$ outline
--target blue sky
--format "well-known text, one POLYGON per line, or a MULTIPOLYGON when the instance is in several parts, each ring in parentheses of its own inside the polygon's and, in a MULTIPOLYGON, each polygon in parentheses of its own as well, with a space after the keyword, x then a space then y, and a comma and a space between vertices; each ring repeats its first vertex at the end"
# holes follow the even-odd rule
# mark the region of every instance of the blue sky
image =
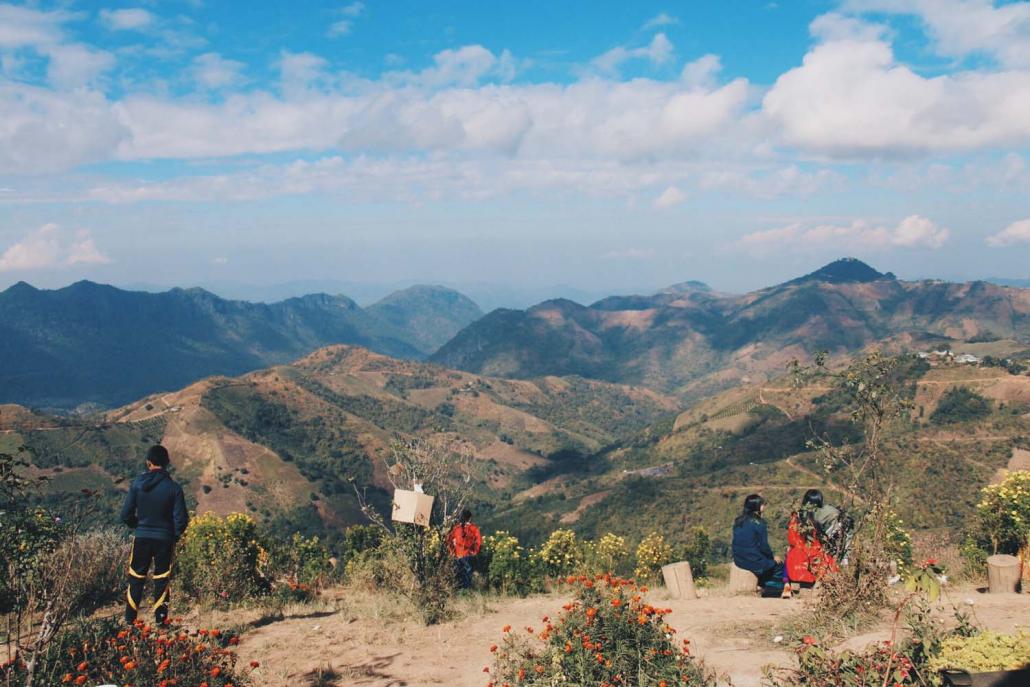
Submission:
POLYGON ((302 280, 376 284, 427 282, 542 288, 562 284, 594 293, 646 290, 698 278, 726 290, 745 290, 789 278, 841 255, 855 255, 906 278, 1030 277, 1030 3, 977 0, 865 0, 773 2, 344 2, 208 2, 0 4, 0 287, 21 280, 54 287, 82 278, 125 284, 267 285, 302 280))

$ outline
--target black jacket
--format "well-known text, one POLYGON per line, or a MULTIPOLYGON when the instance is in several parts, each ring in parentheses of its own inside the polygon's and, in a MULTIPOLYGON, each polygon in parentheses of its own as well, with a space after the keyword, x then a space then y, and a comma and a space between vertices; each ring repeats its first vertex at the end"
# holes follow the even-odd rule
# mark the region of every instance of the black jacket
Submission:
POLYGON ((767 526, 764 520, 748 517, 743 520, 740 525, 733 528, 732 549, 734 562, 737 567, 750 571, 759 576, 776 565, 773 552, 768 542, 768 535, 767 526))
POLYGON ((132 483, 126 496, 121 513, 121 519, 127 526, 135 528, 135 537, 176 541, 180 538, 187 528, 189 521, 182 488, 173 480, 165 470, 151 470, 137 477, 132 483))

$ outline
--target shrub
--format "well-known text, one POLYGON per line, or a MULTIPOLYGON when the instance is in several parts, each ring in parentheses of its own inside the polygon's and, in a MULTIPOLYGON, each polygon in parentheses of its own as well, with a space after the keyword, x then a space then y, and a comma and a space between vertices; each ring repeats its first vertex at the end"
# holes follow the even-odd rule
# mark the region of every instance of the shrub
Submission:
POLYGON ((538 563, 530 553, 523 548, 516 537, 505 531, 499 531, 484 538, 483 547, 481 554, 482 561, 485 565, 486 579, 489 587, 504 594, 516 594, 521 596, 542 589, 541 574, 538 563))
POLYGON ((615 573, 619 571, 628 557, 628 549, 625 538, 609 532, 594 544, 592 552, 593 566, 592 572, 599 573, 615 573))
POLYGON ((1023 632, 1015 634, 1004 634, 987 631, 972 637, 950 637, 942 641, 939 653, 928 661, 929 670, 934 674, 946 668, 961 669, 972 673, 1019 669, 1030 665, 1030 635, 1023 632))
POLYGON ((277 576, 285 576, 287 583, 316 588, 322 587, 328 580, 333 570, 329 551, 317 536, 306 537, 299 533, 294 533, 286 544, 272 547, 272 568, 277 576))
MULTIPOLYGON (((94 685, 111 683, 155 687, 171 685, 207 685, 211 687, 243 686, 250 684, 249 674, 259 666, 254 662, 247 670, 237 670, 237 657, 229 647, 239 642, 237 636, 218 630, 189 630, 174 624, 153 628, 140 622, 127 627, 115 618, 80 623, 69 627, 40 657, 36 675, 39 685, 94 685)), ((19 661, 0 666, 0 679, 9 684, 24 681, 25 665, 19 661)))
POLYGON ((715 684, 714 678, 699 661, 690 656, 687 639, 678 647, 672 638, 676 631, 665 623, 665 615, 670 611, 655 608, 642 600, 646 590, 631 581, 606 575, 594 577, 570 577, 566 580, 574 589, 575 599, 566 605, 553 623, 545 616, 540 632, 528 626, 523 634, 505 625, 501 645, 490 647, 496 656, 489 685, 516 685, 539 686, 559 684, 598 685, 628 684, 651 687, 686 684, 703 686, 715 684))
POLYGON ((686 560, 690 563, 692 573, 695 578, 702 578, 707 576, 712 553, 712 539, 703 526, 696 526, 691 528, 687 542, 678 552, 677 560, 686 560))
POLYGON ((235 602, 268 592, 269 584, 262 571, 268 560, 268 553, 259 543, 256 522, 247 514, 233 513, 223 517, 208 513, 194 518, 177 547, 176 577, 182 590, 195 598, 216 603, 235 602))
POLYGON ((767 677, 767 686, 772 687, 881 687, 885 684, 900 686, 925 684, 919 677, 912 660, 907 654, 894 648, 890 642, 883 642, 861 652, 845 651, 838 653, 823 647, 811 636, 805 636, 797 650, 798 668, 773 671, 767 677))
POLYGON ((648 581, 657 580, 660 575, 660 570, 662 566, 670 562, 672 558, 672 550, 670 545, 666 543, 662 534, 653 531, 641 541, 636 550, 637 565, 633 573, 638 580, 648 581))
POLYGON ((941 425, 977 420, 988 416, 991 412, 991 405, 990 401, 974 391, 966 387, 956 387, 947 391, 942 397, 936 408, 929 418, 931 422, 941 425))
POLYGON ((553 577, 564 576, 578 571, 584 562, 583 549, 574 531, 567 529, 558 529, 553 531, 538 551, 538 556, 542 562, 546 573, 553 577))
POLYGON ((982 497, 977 506, 977 529, 975 536, 990 543, 992 553, 1016 554, 1030 543, 1030 471, 1013 471, 999 484, 987 486, 982 489, 982 497))

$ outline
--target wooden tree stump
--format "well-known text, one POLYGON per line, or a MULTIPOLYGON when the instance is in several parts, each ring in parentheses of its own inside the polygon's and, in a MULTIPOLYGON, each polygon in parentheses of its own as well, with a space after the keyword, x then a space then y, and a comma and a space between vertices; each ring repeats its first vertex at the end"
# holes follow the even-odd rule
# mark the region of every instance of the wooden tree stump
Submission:
POLYGON ((750 593, 755 593, 758 587, 758 578, 754 573, 741 569, 731 562, 730 567, 730 571, 728 589, 731 594, 750 593))
POLYGON ((678 599, 693 599, 697 597, 696 591, 694 585, 691 567, 688 561, 683 561, 666 565, 662 567, 662 572, 665 584, 671 596, 678 599))
POLYGON ((1016 593, 1018 584, 1022 573, 1020 560, 1016 556, 1000 554, 987 557, 989 593, 1016 593))

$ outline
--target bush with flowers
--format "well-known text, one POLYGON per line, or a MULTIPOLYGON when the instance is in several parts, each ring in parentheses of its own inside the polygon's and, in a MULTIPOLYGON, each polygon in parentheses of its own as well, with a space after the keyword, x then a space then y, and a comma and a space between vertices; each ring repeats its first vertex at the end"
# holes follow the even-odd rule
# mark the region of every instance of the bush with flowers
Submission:
POLYGON ((665 540, 662 534, 653 531, 641 541, 636 550, 636 557, 637 563, 634 573, 636 578, 645 581, 654 581, 659 579, 662 566, 672 561, 672 548, 665 540))
POLYGON ((294 533, 289 540, 281 544, 271 546, 271 566, 275 576, 285 578, 286 582, 295 587, 321 588, 329 582, 334 569, 332 564, 329 550, 317 536, 306 537, 300 533, 294 533))
MULTIPOLYGON (((85 621, 69 627, 40 657, 36 673, 36 685, 83 685, 114 684, 136 687, 196 686, 201 687, 242 687, 250 684, 250 674, 260 666, 255 662, 244 668, 239 668, 233 647, 239 642, 235 634, 215 629, 189 630, 175 623, 152 627, 140 621, 127 627, 115 618, 85 621)), ((24 684, 25 664, 18 659, 0 665, 0 684, 24 684)))
POLYGON ((543 565, 545 573, 552 577, 559 577, 571 574, 579 571, 584 562, 584 550, 574 531, 569 529, 557 529, 552 532, 548 538, 541 546, 537 554, 543 565))
POLYGON ((484 537, 479 559, 480 569, 484 571, 487 584, 490 588, 504 594, 514 594, 520 596, 543 589, 540 560, 523 548, 517 537, 505 531, 500 531, 484 537))
POLYGON ((268 591, 270 587, 263 570, 268 565, 268 553, 260 542, 256 523, 248 514, 232 513, 223 518, 211 513, 206 513, 193 519, 176 549, 176 579, 181 589, 187 594, 212 603, 226 603, 237 602, 268 591))
POLYGON ((591 571, 596 573, 610 571, 614 572, 622 569, 628 560, 628 547, 624 537, 608 532, 594 543, 588 556, 591 571))
POLYGON ((1030 666, 1030 634, 1019 632, 1015 634, 1007 634, 985 631, 975 636, 952 636, 943 640, 937 653, 928 662, 929 673, 936 674, 945 669, 959 669, 974 673, 1008 670, 1015 670, 1030 666))
POLYGON ((962 552, 969 563, 981 563, 989 554, 1000 553, 1017 554, 1030 548, 1030 471, 1018 470, 1008 474, 1000 484, 990 484, 982 489, 980 503, 976 505, 976 522, 968 535, 969 539, 962 552))
POLYGON ((666 687, 685 684, 707 686, 716 684, 714 677, 699 660, 690 655, 688 640, 676 645, 675 632, 664 620, 670 610, 653 607, 645 601, 646 588, 637 586, 633 581, 606 575, 593 576, 570 576, 564 580, 574 592, 574 600, 566 604, 555 619, 544 617, 539 628, 528 627, 516 630, 505 625, 500 644, 491 646, 496 661, 484 669, 489 675, 488 687, 507 685, 543 686, 557 684, 614 686, 666 687))

